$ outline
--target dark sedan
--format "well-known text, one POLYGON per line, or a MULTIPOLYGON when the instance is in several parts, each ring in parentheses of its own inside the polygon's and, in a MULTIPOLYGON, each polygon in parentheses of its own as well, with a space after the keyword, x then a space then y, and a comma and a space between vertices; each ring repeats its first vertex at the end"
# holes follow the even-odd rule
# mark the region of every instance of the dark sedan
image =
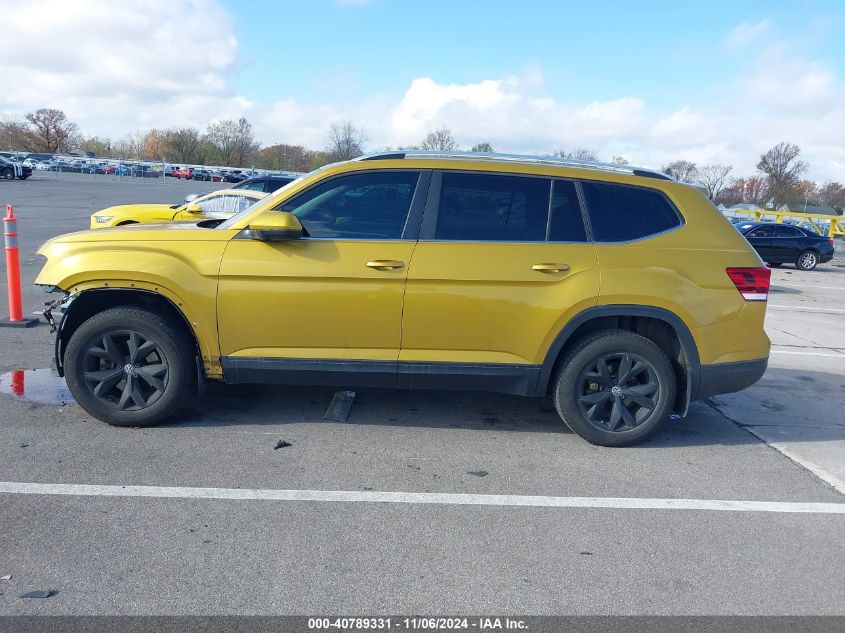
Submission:
POLYGON ((770 223, 746 222, 735 225, 766 263, 775 267, 785 263, 794 263, 797 269, 810 271, 819 264, 830 261, 834 254, 833 240, 801 227, 786 224, 770 223))
POLYGON ((271 193, 295 180, 299 176, 291 175, 289 176, 266 176, 249 178, 230 188, 233 189, 243 189, 271 193))
POLYGON ((32 169, 29 167, 17 162, 8 159, 4 157, 0 156, 0 179, 7 179, 12 180, 16 178, 23 180, 29 178, 32 174, 32 169))

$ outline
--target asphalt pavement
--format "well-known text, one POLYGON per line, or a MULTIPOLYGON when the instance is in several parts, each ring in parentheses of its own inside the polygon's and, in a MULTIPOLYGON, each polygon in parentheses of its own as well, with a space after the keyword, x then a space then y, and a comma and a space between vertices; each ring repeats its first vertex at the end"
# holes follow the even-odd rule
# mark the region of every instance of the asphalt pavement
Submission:
MULTIPOLYGON (((147 429, 115 429, 93 419, 49 381, 24 385, 27 398, 0 394, 0 578, 0 612, 10 614, 363 614, 412 613, 845 615, 845 470, 845 262, 836 261, 808 274, 787 266, 774 270, 766 326, 774 345, 767 374, 750 390, 695 404, 688 418, 675 421, 640 446, 618 450, 591 446, 565 428, 547 402, 490 394, 360 389, 346 423, 322 419, 335 389, 216 385, 178 421, 147 429), (54 592, 46 599, 22 599, 23 592, 40 589, 54 592), (65 483, 89 486, 69 495, 65 483), (31 401, 40 388, 49 404, 31 401), (379 493, 412 493, 395 500, 379 493)), ((89 213, 114 203, 179 201, 188 193, 220 187, 209 183, 144 181, 38 172, 27 182, 0 183, 0 202, 15 204, 21 238, 25 311, 39 310, 44 297, 30 285, 38 271, 35 248, 53 235, 87 227, 89 213)), ((44 324, 28 330, 0 330, 0 372, 50 367, 53 340, 44 324)), ((8 392, 9 375, 0 384, 8 392)))

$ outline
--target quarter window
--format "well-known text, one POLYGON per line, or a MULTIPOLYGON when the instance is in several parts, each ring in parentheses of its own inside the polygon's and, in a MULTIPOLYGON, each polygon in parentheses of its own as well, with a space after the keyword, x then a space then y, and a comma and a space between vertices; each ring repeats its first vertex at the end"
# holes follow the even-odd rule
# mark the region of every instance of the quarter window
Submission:
POLYGON ((680 225, 681 221, 672 205, 660 192, 645 188, 603 183, 588 182, 584 181, 582 185, 595 240, 602 242, 619 242, 639 239, 665 231, 680 225))
POLYGON ((348 175, 328 180, 316 185, 292 201, 283 205, 280 210, 288 211, 297 216, 310 236, 315 238, 378 239, 400 239, 419 177, 418 171, 383 171, 348 175))
POLYGON ((558 180, 554 182, 549 229, 549 240, 564 242, 586 242, 587 240, 581 209, 574 182, 558 180))
POLYGON ((518 241, 541 242, 545 240, 550 186, 548 179, 505 175, 443 172, 435 239, 445 240, 492 241, 518 241))

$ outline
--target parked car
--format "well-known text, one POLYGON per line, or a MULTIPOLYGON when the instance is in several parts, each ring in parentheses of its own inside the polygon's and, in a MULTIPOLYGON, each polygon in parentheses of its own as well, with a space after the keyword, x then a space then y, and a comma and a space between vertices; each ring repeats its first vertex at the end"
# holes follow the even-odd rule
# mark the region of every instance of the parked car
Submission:
POLYGON ((135 204, 114 206, 95 212, 90 218, 90 229, 96 229, 142 223, 193 221, 227 218, 248 207, 267 194, 251 191, 237 191, 224 189, 206 194, 180 204, 135 204))
POLYGON ((14 161, 0 155, 0 179, 14 180, 16 178, 23 180, 29 178, 32 174, 32 168, 21 163, 14 161))
POLYGON ((218 171, 212 171, 210 174, 210 181, 213 182, 223 182, 224 177, 222 173, 218 171))
POLYGON ((299 176, 295 175, 286 175, 284 176, 261 176, 246 179, 231 188, 233 189, 262 191, 267 193, 271 193, 295 180, 299 176))
POLYGON ((776 267, 786 263, 794 263, 797 269, 808 271, 813 270, 818 264, 830 261, 834 255, 834 248, 832 239, 795 225, 781 224, 769 222, 745 222, 735 226, 768 265, 776 267))
POLYGON ((497 391, 533 397, 551 396, 564 423, 592 443, 611 446, 633 445, 655 432, 673 411, 685 416, 690 401, 751 386, 766 370, 770 344, 763 328, 771 270, 697 189, 650 170, 542 158, 407 151, 383 153, 322 168, 224 221, 124 227, 95 236, 86 231, 53 238, 38 251, 47 260, 35 284, 65 292, 55 360, 77 402, 92 415, 115 426, 146 426, 175 415, 207 379, 238 383, 313 384, 497 391))
POLYGON ((192 175, 192 179, 200 181, 211 181, 211 171, 204 169, 194 169, 192 175))
POLYGON ((193 172, 193 168, 187 167, 181 167, 183 168, 178 168, 173 172, 173 176, 177 178, 184 179, 191 179, 193 172))
POLYGON ((233 170, 224 174, 223 181, 229 183, 240 183, 248 177, 241 172, 237 170, 233 170))

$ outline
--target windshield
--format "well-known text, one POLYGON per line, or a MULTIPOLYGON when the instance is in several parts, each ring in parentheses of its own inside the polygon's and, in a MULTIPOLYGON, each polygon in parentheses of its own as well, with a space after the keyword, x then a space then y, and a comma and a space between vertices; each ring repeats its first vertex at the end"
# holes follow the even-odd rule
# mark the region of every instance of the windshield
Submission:
POLYGON ((275 198, 284 193, 289 188, 303 180, 304 176, 296 179, 270 194, 266 197, 260 199, 243 210, 239 212, 217 226, 216 228, 225 229, 231 228, 239 219, 253 210, 256 204, 263 203, 269 199, 275 198))

